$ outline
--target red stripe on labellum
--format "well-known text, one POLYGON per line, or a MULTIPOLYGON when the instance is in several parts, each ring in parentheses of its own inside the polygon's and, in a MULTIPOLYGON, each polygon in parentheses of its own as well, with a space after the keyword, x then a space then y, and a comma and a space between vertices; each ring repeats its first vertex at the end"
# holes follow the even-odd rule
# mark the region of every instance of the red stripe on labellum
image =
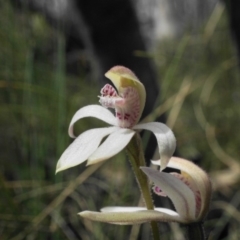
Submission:
POLYGON ((118 126, 120 127, 127 128, 131 128, 135 125, 137 124, 139 118, 140 112, 140 97, 138 92, 136 88, 132 87, 128 87, 121 89, 121 93, 117 94, 116 90, 110 85, 106 84, 101 90, 100 102, 104 107, 109 108, 114 108, 116 113, 116 117, 118 120, 118 126))

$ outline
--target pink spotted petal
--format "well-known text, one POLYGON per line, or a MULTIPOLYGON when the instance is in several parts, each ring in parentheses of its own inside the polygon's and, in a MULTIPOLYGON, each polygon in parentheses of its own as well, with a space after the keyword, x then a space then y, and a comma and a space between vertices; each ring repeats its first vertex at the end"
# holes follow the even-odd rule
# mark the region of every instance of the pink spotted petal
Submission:
POLYGON ((141 167, 142 171, 147 175, 149 179, 162 189, 171 200, 180 216, 187 221, 194 221, 196 218, 195 214, 196 212, 195 196, 191 189, 188 186, 178 179, 170 174, 162 172, 160 172, 157 170, 151 168, 145 167, 141 167))
POLYGON ((136 75, 129 69, 123 66, 115 66, 112 68, 107 72, 106 72, 105 76, 112 81, 117 90, 119 95, 122 96, 122 90, 123 92, 124 88, 131 87, 136 89, 138 93, 140 102, 140 107, 139 120, 140 118, 145 105, 146 97, 146 93, 144 85, 140 82, 136 75))
MULTIPOLYGON (((204 171, 199 167, 195 164, 185 159, 174 157, 172 157, 168 164, 168 167, 174 168, 186 173, 191 177, 196 187, 195 192, 199 192, 200 196, 200 200, 198 196, 197 198, 198 202, 197 204, 199 204, 201 198, 201 209, 199 212, 198 219, 201 219, 205 217, 208 211, 210 203, 212 188, 210 180, 208 176, 205 171, 204 171)), ((153 164, 160 165, 162 164, 161 161, 152 161, 153 164)))
POLYGON ((132 87, 127 87, 123 88, 119 94, 116 91, 111 85, 107 84, 102 88, 101 93, 100 100, 98 101, 102 104, 101 105, 107 108, 114 108, 116 113, 116 117, 118 124, 119 127, 126 128, 131 128, 138 123, 141 114, 140 101, 140 97, 138 92, 136 88, 132 87))

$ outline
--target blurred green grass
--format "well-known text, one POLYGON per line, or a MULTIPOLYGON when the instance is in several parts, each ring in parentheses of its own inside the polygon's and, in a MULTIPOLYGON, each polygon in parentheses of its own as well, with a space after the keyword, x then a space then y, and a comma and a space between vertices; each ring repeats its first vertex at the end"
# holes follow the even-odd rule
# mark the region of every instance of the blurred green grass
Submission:
MULTIPOLYGON (((97 96, 100 88, 96 83, 87 81, 87 73, 78 77, 68 74, 66 70, 65 39, 59 30, 52 29, 41 15, 31 13, 26 9, 18 12, 7 2, 1 2, 0 15, 0 99, 1 103, 0 120, 0 162, 1 166, 0 173, 1 198, 0 203, 0 239, 124 239, 131 235, 134 240, 138 234, 138 227, 108 225, 80 219, 76 213, 86 209, 97 210, 106 205, 137 205, 140 197, 135 181, 131 173, 131 168, 125 158, 124 152, 101 166, 95 166, 87 168, 83 165, 55 175, 55 168, 58 158, 71 141, 67 134, 68 124, 76 110, 90 103, 97 103, 97 96), (94 173, 99 168, 98 174, 94 173)), ((196 32, 187 32, 181 39, 169 40, 160 43, 157 52, 153 55, 159 71, 159 80, 162 90, 154 115, 166 112, 168 117, 167 124, 172 127, 177 138, 178 150, 182 157, 201 160, 200 164, 210 175, 217 192, 213 196, 212 211, 217 208, 223 210, 223 217, 213 218, 205 223, 212 232, 210 239, 217 239, 227 223, 231 233, 224 239, 236 239, 239 232, 238 225, 240 220, 239 205, 239 147, 240 89, 239 72, 236 54, 230 34, 226 13, 219 11, 215 28, 207 28, 213 19, 196 32)), ((79 133, 93 126, 104 125, 98 121, 86 119, 76 126, 79 133)), ((147 239, 149 235, 148 224, 143 224, 141 232, 141 239, 147 239)), ((173 239, 163 223, 161 228, 163 239, 173 239)))

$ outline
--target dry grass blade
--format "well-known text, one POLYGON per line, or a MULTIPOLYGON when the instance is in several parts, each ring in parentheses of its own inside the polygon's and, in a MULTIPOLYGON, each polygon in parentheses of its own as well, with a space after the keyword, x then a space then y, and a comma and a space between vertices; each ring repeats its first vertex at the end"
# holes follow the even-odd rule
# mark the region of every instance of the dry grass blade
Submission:
POLYGON ((194 112, 197 120, 203 130, 205 129, 205 124, 206 126, 207 121, 205 116, 200 102, 198 102, 198 103, 194 105, 194 112))
POLYGON ((240 165, 237 160, 227 154, 222 148, 219 144, 216 138, 215 133, 215 128, 210 124, 208 122, 203 110, 203 106, 207 106, 209 102, 211 94, 218 80, 220 79, 219 76, 222 72, 227 70, 233 67, 236 63, 235 59, 230 59, 221 63, 221 68, 213 72, 206 80, 203 86, 200 97, 200 101, 194 106, 195 115, 200 125, 205 132, 207 142, 210 147, 212 151, 222 163, 229 167, 229 169, 219 171, 215 171, 211 173, 214 188, 217 189, 223 193, 227 194, 229 191, 231 186, 235 184, 239 181, 240 171, 240 165))
POLYGON ((96 164, 90 167, 89 167, 74 180, 70 182, 70 183, 54 200, 38 215, 32 220, 32 225, 26 228, 16 236, 11 239, 12 240, 20 240, 25 238, 28 233, 37 229, 39 224, 50 214, 54 211, 54 209, 62 203, 75 189, 78 185, 82 183, 94 173, 103 163, 99 163, 101 164, 96 164))
POLYGON ((175 125, 177 118, 179 114, 184 101, 189 92, 192 82, 187 76, 183 81, 181 85, 180 89, 177 94, 173 103, 173 106, 169 114, 166 124, 171 128, 175 125))
POLYGON ((210 176, 213 184, 213 188, 216 192, 217 189, 219 191, 226 196, 229 196, 232 191, 231 187, 240 181, 240 173, 239 169, 225 169, 227 170, 213 171, 210 174, 210 176))
MULTIPOLYGON (((229 222, 232 222, 232 218, 234 218, 234 220, 238 220, 240 216, 238 211, 240 204, 240 193, 238 190, 231 199, 229 202, 217 201, 215 206, 215 203, 213 203, 213 208, 218 208, 223 209, 223 213, 220 218, 217 219, 214 224, 214 229, 212 229, 211 234, 213 237, 210 236, 209 239, 220 239, 221 232, 223 231, 226 226, 227 225, 232 223, 229 222)), ((232 234, 228 236, 231 238, 225 238, 228 239, 232 239, 232 234)))
MULTIPOLYGON (((200 105, 198 107, 200 108, 202 116, 203 117, 205 122, 201 121, 203 125, 201 126, 205 126, 205 131, 207 140, 209 145, 213 152, 218 158, 222 162, 229 167, 229 169, 220 171, 215 171, 210 174, 213 184, 214 189, 220 191, 225 194, 229 193, 230 190, 229 187, 235 184, 239 181, 240 177, 240 166, 236 159, 233 158, 226 153, 219 145, 216 139, 215 134, 214 127, 207 123, 205 117, 201 108, 200 105)), ((198 119, 199 121, 199 116, 198 119)))
POLYGON ((218 2, 215 7, 206 25, 204 33, 204 38, 206 44, 211 38, 221 17, 224 11, 225 7, 225 6, 222 2, 218 2))
POLYGON ((216 139, 214 127, 209 124, 206 124, 205 133, 206 131, 206 137, 209 145, 213 152, 218 158, 220 160, 231 169, 237 170, 240 171, 240 166, 237 160, 227 154, 221 147, 218 143, 216 139))
MULTIPOLYGON (((154 109, 153 112, 146 117, 141 121, 142 123, 154 121, 156 118, 160 116, 167 111, 172 108, 174 104, 178 104, 181 100, 180 98, 176 99, 176 96, 179 94, 177 93, 170 97, 163 103, 154 109)), ((191 85, 187 92, 186 96, 190 94, 196 90, 201 86, 201 81, 196 81, 196 83, 191 84, 191 85)), ((183 87, 183 91, 187 91, 185 90, 189 87, 188 84, 187 85, 183 87)))
MULTIPOLYGON (((3 182, 4 188, 33 188, 40 187, 46 184, 48 183, 44 181, 35 181, 33 180, 29 181, 25 180, 21 181, 17 180, 19 181, 5 181, 3 182)), ((2 188, 1 184, 0 187, 1 188, 2 188)))
POLYGON ((212 205, 213 205, 213 208, 219 208, 221 209, 230 216, 240 222, 240 213, 238 209, 234 206, 233 205, 223 201, 214 201, 212 205))
POLYGON ((229 167, 229 169, 224 171, 216 171, 211 174, 211 176, 215 190, 217 189, 222 192, 226 194, 229 192, 229 188, 238 182, 240 178, 240 165, 237 160, 227 154, 221 147, 216 140, 214 128, 210 124, 206 124, 206 137, 209 145, 213 152, 218 158, 220 161, 229 167))
POLYGON ((21 194, 20 194, 15 197, 15 201, 19 203, 20 202, 30 198, 36 197, 43 194, 52 193, 56 191, 59 191, 64 188, 67 184, 67 183, 62 182, 53 185, 41 187, 39 187, 28 192, 21 194))
POLYGON ((0 219, 3 221, 24 221, 31 222, 32 220, 32 216, 24 215, 19 215, 17 219, 16 220, 16 216, 12 214, 0 214, 0 219))
POLYGON ((210 97, 215 85, 220 78, 219 79, 219 75, 223 73, 223 71, 229 70, 231 68, 237 65, 237 61, 235 58, 231 58, 221 63, 221 67, 217 69, 207 78, 203 86, 200 97, 200 101, 205 105, 209 102, 210 97))

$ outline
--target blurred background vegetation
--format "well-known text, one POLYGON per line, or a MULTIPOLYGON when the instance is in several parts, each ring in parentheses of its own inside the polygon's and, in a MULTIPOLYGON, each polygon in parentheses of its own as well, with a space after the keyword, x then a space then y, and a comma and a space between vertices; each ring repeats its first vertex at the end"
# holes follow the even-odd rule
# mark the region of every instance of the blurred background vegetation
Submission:
MULTIPOLYGON (((1 1, 0 16, 0 97, 1 104, 0 119, 0 186, 1 190, 0 205, 0 239, 14 240, 27 239, 84 239, 149 239, 149 225, 135 226, 117 226, 87 221, 78 217, 77 213, 83 210, 98 210, 102 207, 110 205, 133 206, 139 203, 140 195, 129 165, 123 152, 105 164, 91 166, 87 168, 83 165, 65 171, 55 175, 55 166, 61 154, 71 141, 67 134, 68 125, 74 113, 82 106, 97 103, 100 85, 89 79, 90 73, 86 65, 84 53, 79 53, 78 76, 69 73, 65 51, 65 38, 60 31, 49 26, 43 16, 24 10, 17 10, 7 1, 1 1)), ((154 112, 144 120, 153 120, 155 116, 167 113, 167 124, 172 127, 177 139, 178 153, 182 157, 194 160, 210 174, 215 190, 208 219, 205 224, 210 239, 239 239, 240 205, 239 179, 240 173, 239 150, 240 142, 239 128, 240 110, 240 92, 239 69, 236 51, 231 38, 227 16, 222 6, 198 31, 185 33, 181 38, 159 42, 158 50, 153 53, 135 53, 142 57, 153 57, 159 71, 159 84, 163 89, 154 112)), ((181 239, 181 232, 176 224, 170 224, 171 231, 167 224, 161 224, 162 239, 181 239), (174 232, 174 237, 169 233, 174 232)), ((79 133, 89 128, 104 124, 89 118, 76 125, 79 133)))

